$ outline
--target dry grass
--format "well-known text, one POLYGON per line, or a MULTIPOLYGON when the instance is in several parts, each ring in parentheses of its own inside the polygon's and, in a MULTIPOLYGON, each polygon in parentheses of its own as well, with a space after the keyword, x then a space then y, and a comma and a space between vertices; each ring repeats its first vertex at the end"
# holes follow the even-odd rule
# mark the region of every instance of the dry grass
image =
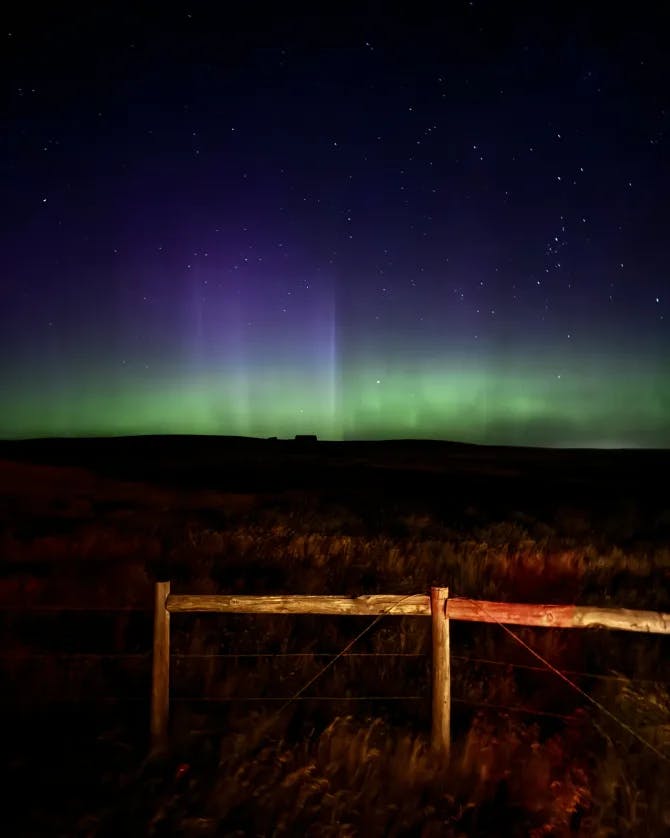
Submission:
MULTIPOLYGON (((649 523, 634 502, 622 503, 607 519, 586 508, 562 506, 543 519, 522 511, 497 521, 468 506, 451 516, 409 501, 385 505, 300 492, 262 495, 183 491, 98 478, 85 471, 8 465, 0 468, 0 502, 2 509, 0 606, 59 605, 65 610, 45 623, 4 622, 3 647, 19 656, 3 665, 7 699, 17 706, 84 701, 112 693, 147 694, 148 659, 114 665, 93 659, 67 664, 53 657, 31 664, 30 655, 66 642, 101 651, 147 651, 151 625, 119 616, 73 631, 66 619, 68 606, 149 605, 154 576, 168 574, 177 592, 419 593, 438 581, 459 595, 495 599, 606 604, 670 610, 670 550, 660 537, 670 517, 661 512, 649 523)), ((383 701, 358 706, 346 717, 338 706, 301 704, 267 725, 272 713, 234 704, 219 716, 227 735, 191 738, 188 731, 208 724, 206 711, 175 704, 175 752, 166 760, 137 768, 138 741, 114 726, 109 736, 119 748, 119 768, 95 767, 106 776, 107 804, 78 803, 80 834, 353 835, 503 835, 573 835, 665 835, 670 817, 663 789, 670 779, 666 764, 546 675, 512 667, 533 662, 494 626, 455 626, 452 635, 454 655, 510 663, 506 666, 453 661, 453 694, 471 703, 501 704, 569 715, 571 722, 527 723, 533 717, 489 711, 455 713, 455 753, 449 770, 438 764, 425 746, 426 703, 391 709, 383 701)), ((198 659, 175 666, 174 696, 291 695, 325 663, 316 653, 338 651, 366 622, 312 618, 173 618, 174 649, 182 653, 308 652, 312 655, 288 660, 198 659)), ((590 672, 624 671, 637 678, 670 678, 663 639, 528 630, 518 634, 558 667, 590 672)), ((428 660, 352 659, 341 661, 315 687, 315 695, 428 694, 428 660)), ((665 753, 670 752, 669 701, 664 685, 584 679, 580 683, 665 753)), ((424 653, 429 649, 427 621, 400 618, 382 621, 359 646, 358 651, 424 653)))
MULTIPOLYGON (((247 734, 225 738, 219 745, 218 760, 213 752, 193 751, 189 760, 161 765, 162 784, 153 796, 139 795, 136 787, 106 820, 89 817, 86 822, 93 835, 112 835, 132 824, 145 834, 387 836, 416 835, 426 836, 499 835, 503 822, 506 835, 569 835, 579 829, 579 821, 592 807, 587 774, 579 755, 578 729, 539 743, 537 730, 506 718, 500 725, 478 717, 449 767, 438 762, 421 737, 373 718, 365 722, 348 717, 338 717, 321 733, 297 742, 282 740, 262 743, 247 734)), ((262 729, 262 720, 256 719, 256 729, 262 729)))

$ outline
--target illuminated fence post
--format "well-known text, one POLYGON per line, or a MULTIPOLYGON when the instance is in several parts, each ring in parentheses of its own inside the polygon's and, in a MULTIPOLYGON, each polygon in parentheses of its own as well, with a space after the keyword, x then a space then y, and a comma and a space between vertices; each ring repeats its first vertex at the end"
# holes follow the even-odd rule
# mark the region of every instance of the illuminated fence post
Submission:
POLYGON ((447 760, 450 753, 450 620, 552 628, 579 629, 594 627, 670 635, 670 613, 573 605, 503 603, 448 597, 448 587, 432 587, 429 595, 372 594, 355 597, 326 595, 252 595, 170 594, 170 582, 160 582, 156 584, 151 726, 152 745, 155 751, 166 748, 169 706, 170 613, 306 614, 364 616, 396 615, 432 617, 432 748, 447 760))
POLYGON ((155 584, 155 602, 152 671, 151 724, 151 745, 154 752, 163 750, 167 747, 168 733, 169 703, 170 641, 170 616, 167 606, 167 600, 170 590, 170 581, 162 581, 155 584))
POLYGON ((448 761, 450 750, 450 641, 449 618, 447 612, 448 588, 432 587, 430 597, 432 632, 432 730, 431 741, 434 751, 442 755, 448 761))

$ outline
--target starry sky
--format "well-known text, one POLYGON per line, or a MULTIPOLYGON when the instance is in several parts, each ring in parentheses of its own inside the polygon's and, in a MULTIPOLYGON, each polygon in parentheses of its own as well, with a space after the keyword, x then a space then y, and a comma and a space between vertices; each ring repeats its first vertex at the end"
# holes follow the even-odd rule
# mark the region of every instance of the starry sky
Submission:
POLYGON ((285 436, 312 432, 325 439, 432 438, 491 444, 662 448, 670 445, 670 64, 666 21, 655 5, 503 3, 465 0, 424 14, 413 4, 358 3, 353 14, 334 4, 327 10, 250 3, 232 13, 227 4, 96 4, 16 9, 2 22, 6 73, 2 122, 0 342, 0 437, 185 433, 285 436))

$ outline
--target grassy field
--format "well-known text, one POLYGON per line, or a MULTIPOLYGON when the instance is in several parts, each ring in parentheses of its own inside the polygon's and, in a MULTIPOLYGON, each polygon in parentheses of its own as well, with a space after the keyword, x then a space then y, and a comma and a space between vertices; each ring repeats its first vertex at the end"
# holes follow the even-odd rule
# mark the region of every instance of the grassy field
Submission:
MULTIPOLYGON (((0 442, 2 704, 7 757, 3 769, 11 834, 142 835, 666 835, 670 829, 667 762, 547 671, 497 625, 452 624, 454 753, 450 766, 439 765, 426 746, 430 723, 430 626, 423 618, 385 617, 311 687, 305 699, 277 711, 369 622, 369 618, 173 615, 172 751, 160 759, 147 760, 152 588, 155 578, 171 578, 173 592, 302 593, 423 593, 433 584, 448 585, 454 595, 513 601, 594 604, 670 611, 670 498, 667 487, 670 452, 606 452, 487 448, 433 442, 303 443, 239 439, 157 438, 0 442)), ((611 632, 518 629, 517 634, 662 753, 670 755, 669 663, 667 639, 611 632)))

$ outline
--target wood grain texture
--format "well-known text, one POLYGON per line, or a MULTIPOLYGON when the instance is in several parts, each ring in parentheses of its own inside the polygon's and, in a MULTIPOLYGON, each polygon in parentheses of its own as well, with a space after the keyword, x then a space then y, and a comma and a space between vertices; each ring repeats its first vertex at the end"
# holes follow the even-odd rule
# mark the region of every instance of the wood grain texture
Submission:
MULTIPOLYGON (((430 597, 422 594, 410 595, 371 595, 355 597, 337 596, 276 595, 260 596, 198 595, 168 595, 166 608, 171 612, 267 613, 286 614, 329 614, 333 615, 374 616, 381 614, 419 616, 431 616, 430 597)), ((448 618, 455 620, 559 628, 582 628, 599 627, 639 632, 670 634, 670 614, 618 608, 602 608, 587 606, 505 603, 449 597, 447 608, 448 618)))
POLYGON ((666 634, 670 633, 670 615, 657 612, 612 608, 601 608, 588 606, 503 603, 453 598, 448 601, 447 612, 450 619, 468 621, 562 628, 590 628, 599 627, 630 631, 666 634))
POLYGON ((450 684, 450 642, 449 619, 447 615, 448 588, 433 587, 431 591, 430 601, 431 607, 432 639, 432 716, 431 743, 433 750, 445 760, 449 760, 450 746, 450 721, 451 707, 450 684))
POLYGON ((156 752, 167 748, 169 708, 169 676, 170 654, 170 615, 166 606, 171 583, 167 582, 157 582, 155 586, 155 602, 152 671, 151 720, 150 724, 152 750, 156 752))
POLYGON ((425 595, 374 595, 354 597, 334 596, 277 595, 261 596, 170 595, 167 604, 168 610, 172 612, 195 612, 210 611, 224 613, 324 614, 339 615, 373 615, 386 614, 424 616, 430 616, 430 598, 425 595))

